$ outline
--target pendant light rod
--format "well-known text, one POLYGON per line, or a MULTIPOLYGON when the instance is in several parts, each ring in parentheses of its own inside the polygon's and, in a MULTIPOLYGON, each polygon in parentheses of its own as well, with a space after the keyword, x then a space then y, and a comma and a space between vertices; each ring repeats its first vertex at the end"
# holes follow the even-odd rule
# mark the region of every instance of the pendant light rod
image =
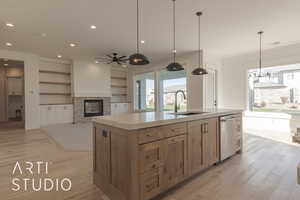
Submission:
POLYGON ((173 55, 173 60, 174 64, 176 60, 176 23, 175 18, 176 20, 176 6, 175 1, 177 0, 173 0, 173 51, 172 49, 173 55))
POLYGON ((139 39, 140 41, 139 34, 139 0, 137 0, 137 19, 136 17, 137 21, 137 53, 139 53, 139 39))
POLYGON ((264 32, 263 31, 259 31, 258 33, 260 37, 260 51, 259 66, 259 77, 263 76, 262 75, 262 35, 264 32))
POLYGON ((196 14, 198 17, 198 34, 199 32, 198 37, 198 47, 199 51, 198 54, 199 52, 198 63, 199 68, 204 66, 201 65, 203 64, 202 57, 201 52, 202 54, 201 49, 201 33, 200 35, 201 31, 201 22, 200 17, 201 19, 202 12, 197 12, 196 14))

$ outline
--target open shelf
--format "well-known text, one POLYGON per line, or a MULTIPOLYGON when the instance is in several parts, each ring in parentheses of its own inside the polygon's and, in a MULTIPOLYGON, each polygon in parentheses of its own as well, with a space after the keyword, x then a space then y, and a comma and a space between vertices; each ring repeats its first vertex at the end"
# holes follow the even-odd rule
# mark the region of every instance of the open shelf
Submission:
POLYGON ((70 93, 49 93, 43 92, 39 94, 42 95, 60 95, 69 96, 72 94, 70 93))
POLYGON ((40 84, 44 84, 59 85, 71 85, 71 83, 69 82, 58 82, 44 81, 40 81, 40 84))
POLYGON ((127 96, 127 94, 112 94, 112 96, 127 96))
POLYGON ((125 77, 111 77, 111 79, 123 80, 127 80, 127 78, 125 77))
POLYGON ((10 78, 18 79, 22 79, 24 77, 22 76, 7 76, 8 80, 10 78))
POLYGON ((71 103, 50 103, 48 104, 41 104, 39 105, 44 106, 57 105, 74 105, 71 103))
POLYGON ((111 85, 112 88, 127 88, 127 86, 125 85, 111 85))
POLYGON ((60 72, 56 71, 44 70, 39 70, 40 73, 49 73, 54 74, 67 75, 71 75, 71 73, 69 72, 60 72))

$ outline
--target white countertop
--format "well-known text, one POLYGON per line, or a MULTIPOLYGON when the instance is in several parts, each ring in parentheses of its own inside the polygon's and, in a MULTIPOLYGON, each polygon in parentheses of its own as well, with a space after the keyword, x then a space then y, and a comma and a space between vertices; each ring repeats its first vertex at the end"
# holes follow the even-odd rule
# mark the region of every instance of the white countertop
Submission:
POLYGON ((203 110, 189 110, 189 112, 205 112, 207 113, 185 116, 187 115, 177 115, 171 114, 174 112, 153 112, 131 113, 127 113, 115 115, 103 116, 92 119, 96 123, 102 124, 123 129, 129 130, 133 130, 158 126, 176 123, 204 119, 214 117, 223 116, 233 114, 242 113, 244 110, 224 109, 205 109, 203 110))

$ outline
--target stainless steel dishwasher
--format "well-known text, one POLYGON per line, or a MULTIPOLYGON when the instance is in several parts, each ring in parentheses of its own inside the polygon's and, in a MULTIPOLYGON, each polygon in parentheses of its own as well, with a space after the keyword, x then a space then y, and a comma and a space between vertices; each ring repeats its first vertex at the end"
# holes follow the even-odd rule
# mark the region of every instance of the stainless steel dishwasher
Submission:
POLYGON ((221 144, 221 161, 222 161, 232 156, 236 153, 236 148, 237 134, 237 123, 240 116, 236 115, 229 115, 220 118, 221 126, 220 124, 221 144))

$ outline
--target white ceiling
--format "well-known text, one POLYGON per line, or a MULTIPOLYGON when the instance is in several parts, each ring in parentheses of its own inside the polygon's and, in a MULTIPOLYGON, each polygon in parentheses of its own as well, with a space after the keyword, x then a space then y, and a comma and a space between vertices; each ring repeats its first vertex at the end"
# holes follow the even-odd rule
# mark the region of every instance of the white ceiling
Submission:
MULTIPOLYGON (((88 57, 92 58, 116 51, 128 55, 135 51, 136 0, 49 0, 45 1, 37 0, 1 0, 0 13, 0 48, 11 49, 35 53, 50 58, 60 54, 65 58, 88 57), (14 23, 15 27, 10 29, 4 25, 8 22, 14 23), (5 47, 6 42, 12 42, 14 47, 5 47), (76 43, 78 47, 70 48, 69 43, 76 43), (89 28, 92 24, 97 26, 96 31, 89 28), (46 33, 47 37, 42 37, 42 33, 46 33)), ((177 0, 177 53, 182 54, 197 50, 197 19, 194 13, 199 10, 204 12, 202 19, 202 46, 207 54, 220 57, 226 57, 258 50, 258 40, 257 31, 264 30, 264 43, 265 47, 271 48, 270 42, 281 41, 281 45, 300 42, 300 0, 177 0)), ((142 46, 142 50, 153 62, 169 56, 171 47, 171 41, 172 4, 171 0, 141 0, 142 8, 142 39, 146 41, 142 46)))

